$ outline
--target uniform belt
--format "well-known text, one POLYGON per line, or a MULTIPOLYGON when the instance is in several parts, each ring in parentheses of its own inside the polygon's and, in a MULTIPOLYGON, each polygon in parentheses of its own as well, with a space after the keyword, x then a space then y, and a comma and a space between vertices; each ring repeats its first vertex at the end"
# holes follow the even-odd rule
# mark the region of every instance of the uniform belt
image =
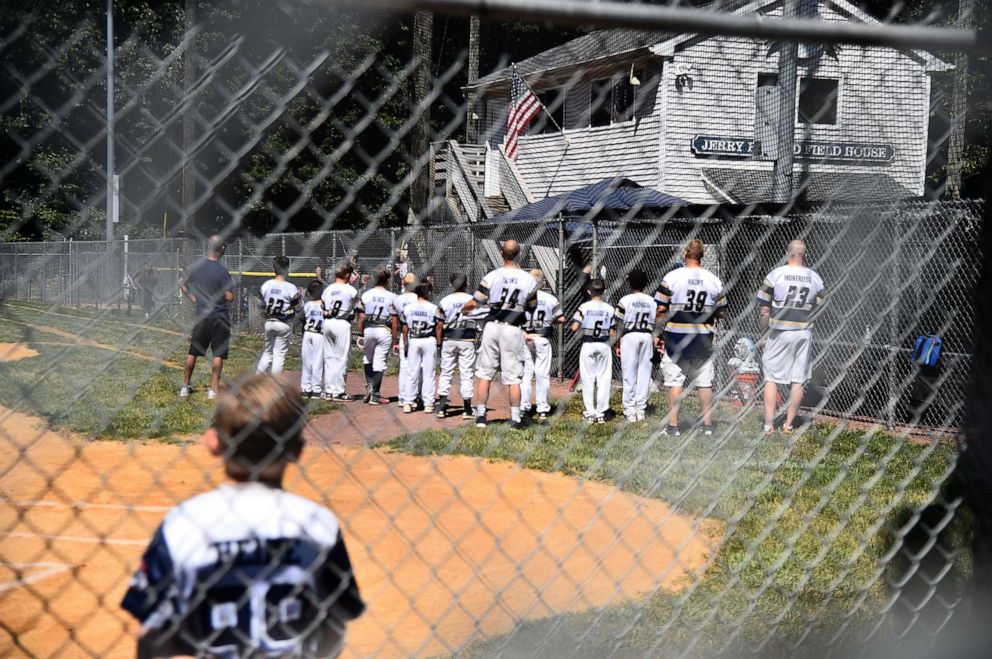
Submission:
POLYGON ((546 338, 552 338, 553 334, 553 331, 551 327, 544 327, 535 329, 525 330, 529 333, 546 338))
POLYGON ((429 334, 420 335, 416 335, 412 334, 409 335, 411 339, 421 339, 434 338, 434 334, 433 333, 429 333, 429 334))
POLYGON ((452 330, 445 330, 443 334, 443 338, 449 340, 468 340, 470 341, 475 339, 477 335, 477 331, 473 329, 454 329, 452 330))
POLYGON ((601 337, 597 338, 586 336, 582 337, 582 343, 605 343, 609 341, 609 337, 601 337))
POLYGON ((265 320, 269 321, 288 322, 292 320, 292 316, 285 317, 267 316, 265 320))
POLYGON ((626 329, 624 330, 626 334, 639 333, 645 333, 649 334, 653 333, 652 330, 648 329, 626 329))
POLYGON ((307 329, 306 332, 308 332, 322 335, 322 330, 312 329, 307 329))

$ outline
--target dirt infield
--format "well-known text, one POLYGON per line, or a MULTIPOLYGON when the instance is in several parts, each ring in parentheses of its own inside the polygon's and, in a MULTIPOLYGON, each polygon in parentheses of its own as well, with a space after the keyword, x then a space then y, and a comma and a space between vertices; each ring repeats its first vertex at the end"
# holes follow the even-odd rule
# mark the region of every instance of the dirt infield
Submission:
POLYGON ((39 353, 23 343, 0 343, 0 362, 12 362, 31 357, 36 357, 39 353))
MULTIPOLYGON (((636 598, 656 588, 677 589, 701 567, 721 526, 674 515, 663 502, 626 495, 606 486, 469 458, 417 458, 356 446, 312 447, 288 480, 287 489, 329 504, 341 516, 361 589, 370 606, 367 614, 350 629, 347 656, 407 656, 446 653, 473 639, 509 630, 519 620, 636 598)), ((0 633, 0 654, 132 656, 133 623, 117 608, 127 582, 151 533, 173 502, 206 489, 221 477, 217 464, 197 445, 92 442, 46 430, 37 419, 0 408, 0 633)))

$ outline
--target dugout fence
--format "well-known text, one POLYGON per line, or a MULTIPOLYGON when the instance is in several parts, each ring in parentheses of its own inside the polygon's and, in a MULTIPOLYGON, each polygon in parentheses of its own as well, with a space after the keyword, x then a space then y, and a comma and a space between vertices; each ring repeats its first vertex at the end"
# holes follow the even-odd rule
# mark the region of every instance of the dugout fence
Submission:
MULTIPOLYGON (((308 402, 304 457, 288 474, 287 489, 335 510, 368 611, 350 626, 344 656, 619 657, 988 655, 984 624, 992 585, 989 434, 991 300, 987 148, 987 1, 950 19, 939 2, 892 8, 841 0, 678 4, 567 0, 172 2, 117 0, 106 14, 92 3, 8 3, 0 8, 0 506, 0 655, 130 657, 139 626, 119 609, 149 539, 172 506, 220 483, 224 471, 197 444, 216 410, 201 361, 190 397, 179 397, 193 312, 176 288, 178 276, 204 255, 209 235, 222 234, 237 296, 229 307, 236 334, 222 388, 255 369, 265 324, 254 298, 276 255, 290 257, 290 281, 301 286, 349 261, 362 277, 387 268, 395 291, 406 271, 431 280, 438 300, 457 271, 473 285, 500 263, 499 244, 511 238, 525 245, 521 266, 538 269, 570 318, 590 277, 603 277, 611 304, 625 294, 630 271, 645 270, 651 293, 694 238, 705 244, 704 265, 722 278, 729 305, 716 334, 715 430, 704 433, 697 394, 686 392, 678 436, 661 432, 673 417, 656 367, 646 421, 584 422, 582 397, 568 390, 578 368, 579 339, 560 327, 552 337, 555 410, 548 421, 513 430, 503 389, 493 395, 489 426, 360 403, 365 378, 355 362, 348 376, 350 402, 308 402), (814 326, 813 368, 795 432, 763 432, 762 343, 755 292, 792 240, 802 240, 827 289, 814 326), (920 335, 940 336, 942 357, 932 369, 911 359, 920 335), (542 107, 524 127, 513 109, 542 107)), ((187 603, 211 609, 211 625, 232 629, 243 616, 207 586, 187 603)), ((259 574, 234 584, 246 604, 284 557, 272 555, 259 574)), ((257 621, 292 621, 300 604, 290 597, 257 614, 257 621)), ((390 356, 384 392, 395 397, 397 357, 390 356)), ((620 412, 620 367, 614 359, 612 412, 620 412)), ((288 370, 297 377, 300 336, 293 334, 288 370)), ((258 625, 241 635, 257 642, 258 625)))

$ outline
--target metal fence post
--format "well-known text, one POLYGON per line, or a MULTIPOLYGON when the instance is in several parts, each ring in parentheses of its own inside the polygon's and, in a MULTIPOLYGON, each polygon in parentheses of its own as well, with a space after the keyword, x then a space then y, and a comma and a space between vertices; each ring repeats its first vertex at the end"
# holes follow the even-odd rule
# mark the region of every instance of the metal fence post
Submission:
POLYGON ((900 284, 901 274, 900 270, 902 245, 901 235, 900 211, 895 212, 893 239, 894 263, 890 271, 890 295, 893 299, 893 305, 889 320, 889 329, 888 348, 889 358, 887 368, 887 384, 889 400, 887 405, 886 422, 887 429, 892 430, 895 426, 895 415, 900 393, 897 388, 896 366, 899 349, 899 335, 898 320, 901 310, 902 288, 900 284))
MULTIPOLYGON (((565 275, 565 243, 564 222, 560 216, 558 219, 558 283, 557 290, 559 303, 564 309, 566 289, 564 279, 565 275)), ((563 325, 559 323, 557 329, 557 358, 558 362, 557 367, 559 383, 564 380, 563 370, 564 352, 564 330, 563 325)))

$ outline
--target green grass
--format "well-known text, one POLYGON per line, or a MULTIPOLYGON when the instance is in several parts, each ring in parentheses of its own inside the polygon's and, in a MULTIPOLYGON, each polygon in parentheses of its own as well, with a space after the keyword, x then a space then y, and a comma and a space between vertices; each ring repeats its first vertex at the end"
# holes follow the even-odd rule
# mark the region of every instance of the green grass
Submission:
MULTIPOLYGON (((59 426, 94 438, 171 438, 204 432, 212 415, 214 404, 205 397, 209 379, 209 359, 199 359, 193 380, 194 392, 186 401, 178 398, 188 340, 188 329, 175 321, 165 320, 142 324, 139 314, 131 317, 103 311, 56 308, 21 302, 9 302, 0 307, 0 342, 24 342, 38 352, 39 356, 12 362, 0 362, 0 404, 43 418, 59 426), (46 330, 51 327, 74 336, 67 337, 46 330), (89 342, 116 348, 108 351, 89 342)), ((226 380, 253 369, 262 345, 259 337, 234 335, 224 373, 226 380)), ((332 403, 312 403, 311 414, 323 414, 337 408, 332 403)), ((290 351, 286 369, 299 370, 299 351, 290 351)))
MULTIPOLYGON (((757 416, 726 407, 714 437, 685 432, 680 438, 659 435, 660 420, 588 426, 581 419, 581 402, 577 396, 567 403, 563 414, 548 425, 517 432, 500 426, 428 431, 389 442, 390 448, 419 455, 462 454, 516 462, 526 467, 613 483, 622 490, 667 501, 680 513, 722 520, 727 529, 703 577, 683 593, 656 593, 643 601, 526 623, 511 634, 479 642, 465 650, 469 656, 616 656, 735 655, 754 650, 761 656, 799 656, 844 642, 860 643, 881 623, 880 639, 895 621, 884 613, 890 595, 885 578, 903 575, 885 558, 908 511, 930 504, 947 478, 955 457, 954 447, 944 443, 921 444, 881 433, 859 433, 827 423, 814 423, 802 436, 762 435, 757 416)), ((954 576, 968 570, 967 557, 960 557, 954 576)), ((954 527, 954 542, 961 542, 962 527, 954 527)), ((692 402, 684 419, 693 418, 692 402)))

